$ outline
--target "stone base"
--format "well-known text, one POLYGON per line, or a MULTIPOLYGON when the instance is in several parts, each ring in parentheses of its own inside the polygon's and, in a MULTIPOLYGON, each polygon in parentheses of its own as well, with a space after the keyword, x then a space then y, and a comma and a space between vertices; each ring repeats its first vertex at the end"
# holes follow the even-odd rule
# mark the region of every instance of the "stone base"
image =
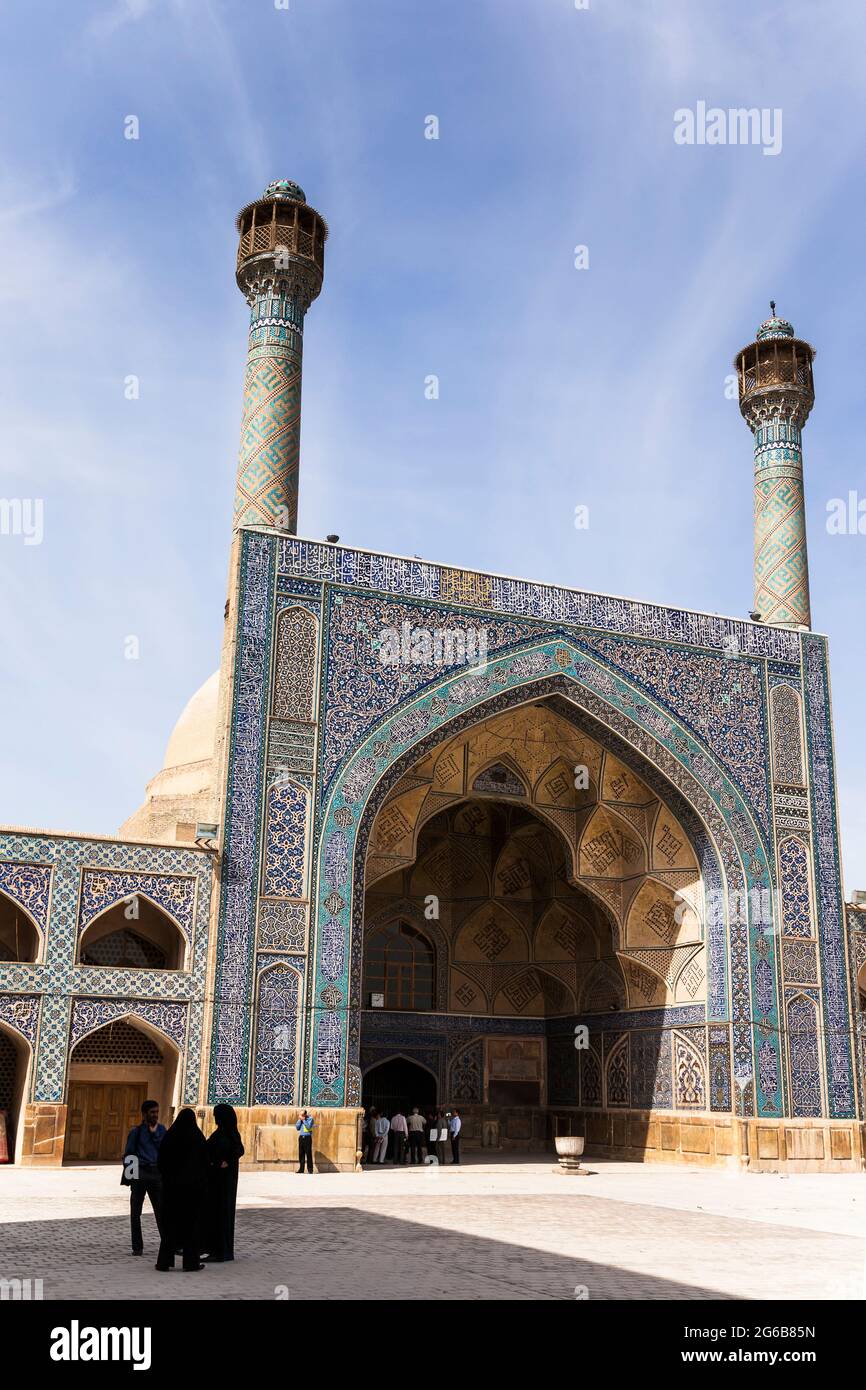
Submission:
MULTIPOLYGON (((244 1170, 268 1170, 281 1167, 298 1167, 298 1133, 295 1126, 303 1107, 235 1107, 245 1152, 241 1165, 244 1170)), ((322 1108, 306 1107, 314 1119, 313 1156, 314 1170, 318 1172, 352 1172, 356 1169, 363 1110, 356 1108, 322 1108)), ((202 1130, 208 1135, 214 1128, 211 1107, 195 1107, 202 1130)))
POLYGON ((585 1160, 601 1156, 630 1161, 687 1164, 693 1166, 720 1166, 739 1170, 801 1172, 861 1171, 866 1165, 866 1126, 857 1120, 797 1119, 743 1119, 732 1115, 654 1111, 586 1112, 558 1110, 550 1111, 551 1134, 569 1132, 586 1134, 585 1160))
POLYGON ((20 1158, 20 1166, 47 1167, 61 1167, 63 1159, 67 1110, 66 1105, 51 1103, 29 1103, 24 1107, 23 1124, 23 1135, 20 1158))

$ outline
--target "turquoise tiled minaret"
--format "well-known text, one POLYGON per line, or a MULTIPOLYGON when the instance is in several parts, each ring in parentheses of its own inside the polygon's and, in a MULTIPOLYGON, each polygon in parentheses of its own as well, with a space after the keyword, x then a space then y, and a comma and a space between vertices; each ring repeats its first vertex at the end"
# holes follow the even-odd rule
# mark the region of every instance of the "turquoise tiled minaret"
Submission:
POLYGON ((739 378, 739 408, 754 434, 754 611, 759 620, 767 624, 794 628, 811 626, 801 433, 814 401, 812 366, 815 350, 806 342, 796 339, 791 323, 775 315, 775 304, 771 303, 772 316, 759 327, 755 342, 743 349, 735 360, 739 378))
POLYGON ((266 526, 295 533, 297 525, 303 330, 306 311, 321 290, 327 227, 322 216, 307 204, 303 189, 289 180, 271 182, 260 199, 241 210, 236 221, 240 237, 237 262, 237 282, 251 309, 243 414, 234 510, 234 528, 266 526))

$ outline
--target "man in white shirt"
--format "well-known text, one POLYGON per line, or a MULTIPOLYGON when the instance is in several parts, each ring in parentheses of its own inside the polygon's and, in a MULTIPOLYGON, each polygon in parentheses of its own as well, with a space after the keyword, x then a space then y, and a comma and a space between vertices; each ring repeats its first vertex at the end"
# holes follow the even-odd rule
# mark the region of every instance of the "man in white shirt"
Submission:
POLYGON ((373 1157, 373 1162, 384 1164, 388 1141, 388 1136, 390 1128, 390 1122, 384 1114, 380 1114, 376 1121, 375 1129, 376 1141, 373 1157))
POLYGON ((399 1108, 391 1118, 390 1128, 393 1139, 392 1161, 396 1165, 400 1165, 403 1161, 408 1131, 407 1121, 405 1116, 399 1108))
POLYGON ((449 1123, 449 1132, 452 1155, 452 1164, 459 1165, 460 1161, 459 1148, 459 1139, 462 1123, 458 1111, 455 1109, 452 1113, 449 1123))
POLYGON ((408 1119, 408 1126, 410 1157, 413 1165, 423 1163, 423 1145, 425 1121, 423 1116, 419 1112, 418 1107, 414 1107, 408 1119))

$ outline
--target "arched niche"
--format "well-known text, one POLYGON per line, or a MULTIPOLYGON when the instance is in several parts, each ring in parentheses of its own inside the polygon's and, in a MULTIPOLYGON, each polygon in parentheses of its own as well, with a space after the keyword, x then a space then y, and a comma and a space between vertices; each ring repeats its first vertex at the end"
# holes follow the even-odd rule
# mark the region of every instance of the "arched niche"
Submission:
POLYGON ((131 1011, 82 1035, 71 1049, 67 1069, 65 1163, 119 1160, 130 1128, 141 1121, 141 1106, 146 1099, 159 1104, 161 1121, 168 1125, 179 1099, 180 1053, 175 1042, 131 1011))
POLYGON ((3 1119, 5 1157, 4 1162, 12 1163, 19 1161, 23 1144, 24 1110, 27 1101, 32 1062, 32 1052, 29 1042, 14 1028, 0 1020, 0 1112, 4 1112, 3 1119))
POLYGON ((0 890, 0 962, 36 962, 40 959, 42 942, 41 934, 31 916, 21 906, 5 893, 0 890))
POLYGON ((98 967, 153 970, 183 970, 186 964, 188 944, 177 923, 160 907, 141 893, 117 903, 90 921, 79 939, 78 958, 80 964, 98 967))

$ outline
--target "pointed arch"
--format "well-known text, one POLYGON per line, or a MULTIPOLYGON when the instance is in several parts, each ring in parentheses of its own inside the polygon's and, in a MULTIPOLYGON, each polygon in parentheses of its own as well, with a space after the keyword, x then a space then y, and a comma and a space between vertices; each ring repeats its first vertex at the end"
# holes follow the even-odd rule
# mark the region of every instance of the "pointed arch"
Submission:
POLYGON ((14 1163, 20 1159, 24 1134, 24 1116, 31 1089, 34 1055, 34 1049, 30 1039, 6 1016, 0 1019, 0 1111, 6 1111, 6 1122, 0 1121, 0 1161, 14 1163))
POLYGON ((42 958, 44 947, 44 935, 32 913, 9 892, 0 887, 0 962, 36 963, 42 958))
POLYGON ((77 941, 76 962, 90 967, 159 970, 182 970, 186 968, 191 944, 177 919, 147 893, 137 892, 127 897, 121 897, 89 918, 81 930, 77 941))
POLYGON ((315 676, 318 641, 318 622, 312 612, 302 606, 292 606, 279 610, 276 626, 273 690, 271 713, 273 718, 308 723, 315 718, 315 676))
MULTIPOLYGON (((335 933, 339 931, 343 951, 352 950, 352 969, 357 972, 363 917, 363 855, 355 855, 356 836, 365 845, 371 820, 388 791, 413 764, 458 731, 506 708, 553 698, 581 711, 581 726, 600 727, 616 753, 640 762, 642 781, 671 784, 701 838, 701 863, 709 872, 708 889, 745 892, 753 878, 768 875, 764 828, 742 793, 697 734, 628 677, 571 640, 555 639, 493 658, 482 673, 444 679, 382 716, 328 784, 323 810, 320 882, 343 889, 344 910, 328 923, 326 950, 332 954, 335 933)), ((751 999, 741 990, 730 1002, 727 995, 726 922, 723 905, 711 918, 712 1006, 720 1018, 732 1006, 735 1061, 753 1066, 757 1024, 752 1017, 751 999)), ((779 1085, 777 1040, 771 1033, 769 1044, 762 1035, 762 1066, 757 1098, 759 1113, 778 1114, 779 1085)), ((345 1020, 336 1014, 321 1015, 315 1027, 326 1032, 329 1080, 317 1073, 313 1048, 311 1094, 333 1090, 333 1050, 346 1044, 345 1020)), ((730 921, 731 948, 748 958, 748 922, 730 921)), ((764 1017, 764 1027, 776 1017, 775 995, 771 1015, 764 1017)))
POLYGON ((253 1105, 292 1105, 296 1100, 303 977, 299 968, 282 958, 269 962, 260 970, 257 981, 256 1022, 253 1105))

